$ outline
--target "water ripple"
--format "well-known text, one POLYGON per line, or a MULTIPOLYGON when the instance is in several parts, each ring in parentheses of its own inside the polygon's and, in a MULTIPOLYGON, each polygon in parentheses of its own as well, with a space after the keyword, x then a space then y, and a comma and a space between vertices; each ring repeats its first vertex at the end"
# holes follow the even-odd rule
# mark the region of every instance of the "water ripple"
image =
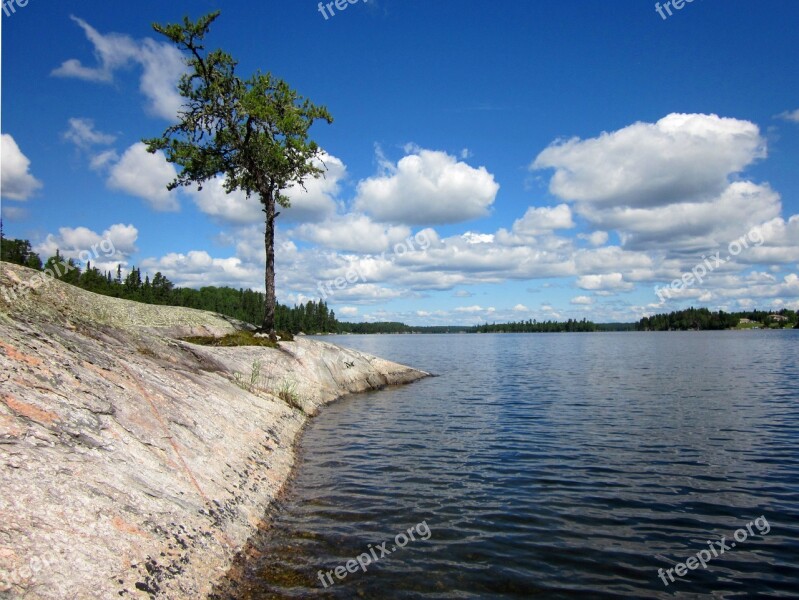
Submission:
POLYGON ((400 599, 477 598, 799 598, 799 364, 796 332, 711 332, 700 334, 492 335, 451 336, 346 336, 336 342, 439 373, 438 377, 406 387, 346 399, 324 410, 305 434, 299 471, 284 509, 261 542, 266 551, 245 565, 245 575, 232 598, 396 598, 400 599), (424 521, 430 526, 431 538, 420 539, 325 589, 317 576, 363 553, 424 521), (669 569, 725 537, 728 545, 737 530, 763 516, 771 527, 767 534, 755 528, 745 541, 665 587, 657 569, 669 569))

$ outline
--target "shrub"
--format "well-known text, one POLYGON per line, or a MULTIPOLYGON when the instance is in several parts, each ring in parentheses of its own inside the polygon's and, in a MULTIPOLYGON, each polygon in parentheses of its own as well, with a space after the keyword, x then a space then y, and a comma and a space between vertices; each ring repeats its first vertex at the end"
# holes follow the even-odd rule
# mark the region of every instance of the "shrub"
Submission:
POLYGON ((259 346, 273 348, 278 348, 277 343, 272 341, 267 337, 257 337, 252 331, 239 331, 222 337, 206 336, 194 336, 183 338, 183 341, 195 344, 208 346, 219 347, 254 346, 259 346))

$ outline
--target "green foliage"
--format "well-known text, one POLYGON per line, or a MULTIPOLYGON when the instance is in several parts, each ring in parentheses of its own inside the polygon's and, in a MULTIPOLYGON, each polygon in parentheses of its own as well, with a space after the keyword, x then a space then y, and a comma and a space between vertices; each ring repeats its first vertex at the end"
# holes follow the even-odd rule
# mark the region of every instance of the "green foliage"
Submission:
POLYGON ((32 251, 31 245, 28 240, 23 240, 0 238, 0 260, 7 262, 21 265, 38 270, 42 270, 42 262, 40 257, 32 251))
POLYGON ((187 16, 181 24, 153 25, 154 30, 164 35, 186 54, 189 71, 182 76, 178 88, 184 102, 180 122, 168 128, 162 137, 144 140, 150 151, 163 150, 168 160, 184 167, 170 187, 200 184, 221 174, 226 177, 225 183, 228 193, 239 189, 249 194, 258 194, 265 203, 270 195, 282 205, 287 207, 288 199, 280 193, 290 185, 307 177, 320 175, 324 171, 312 160, 320 156, 320 149, 316 143, 307 139, 309 129, 316 120, 333 121, 326 108, 315 105, 302 97, 285 82, 269 73, 258 72, 244 80, 235 73, 239 62, 222 50, 207 51, 203 44, 212 24, 220 15, 219 10, 192 22, 187 16))
POLYGON ((705 308, 691 308, 666 314, 659 314, 641 319, 636 328, 642 331, 702 330, 719 330, 737 328, 746 328, 763 327, 767 328, 794 327, 799 323, 796 311, 785 309, 776 312, 769 312, 757 310, 729 313, 722 311, 712 312, 705 308), (741 319, 749 319, 753 324, 740 324, 741 319), (783 319, 776 319, 771 315, 777 315, 783 319))
POLYGON ((635 331, 637 327, 637 323, 621 323, 618 322, 614 323, 600 323, 596 324, 596 330, 603 332, 614 332, 635 331))
POLYGON ((424 333, 459 333, 474 332, 475 328, 471 326, 410 326, 400 322, 384 322, 358 323, 340 322, 338 332, 341 333, 364 334, 401 334, 424 333))
POLYGON ((204 43, 211 26, 221 13, 217 10, 193 22, 186 16, 181 24, 152 25, 154 29, 168 38, 185 54, 188 70, 181 78, 178 88, 184 101, 177 123, 167 129, 161 137, 143 140, 149 152, 163 151, 168 161, 183 167, 168 189, 202 184, 221 175, 227 193, 242 189, 248 196, 256 194, 263 206, 265 223, 264 241, 266 254, 265 283, 266 294, 262 330, 271 332, 275 331, 274 221, 277 216, 276 205, 288 207, 290 203, 284 191, 292 185, 323 174, 321 150, 315 142, 308 139, 309 130, 317 119, 332 123, 332 118, 326 108, 315 105, 301 96, 284 81, 268 73, 258 72, 246 79, 240 78, 235 71, 239 63, 223 50, 207 50, 204 43))
POLYGON ((413 329, 404 323, 394 322, 378 322, 374 323, 341 323, 339 329, 339 333, 370 334, 405 333, 412 333, 413 329))
POLYGON ((64 260, 57 249, 55 256, 49 258, 44 265, 43 270, 47 272, 52 273, 55 278, 66 283, 74 285, 78 285, 81 277, 81 271, 73 259, 64 260))
POLYGON ((219 347, 257 346, 277 348, 277 344, 273 342, 267 337, 256 337, 254 333, 249 331, 238 331, 221 337, 207 336, 194 336, 183 338, 184 341, 200 345, 219 347))
POLYGON ((476 326, 410 326, 403 323, 393 322, 359 323, 339 322, 339 333, 370 334, 434 334, 457 333, 534 333, 557 332, 585 332, 598 331, 600 326, 584 319, 580 321, 570 319, 565 322, 556 322, 552 321, 540 322, 532 320, 499 324, 487 324, 476 326))
POLYGON ((297 385, 296 381, 284 378, 275 392, 278 397, 291 407, 304 412, 297 390, 297 385))
POLYGON ((544 333, 567 332, 593 332, 598 330, 596 323, 584 319, 580 321, 572 319, 564 322, 549 321, 539 322, 536 320, 531 320, 499 324, 486 325, 477 326, 474 330, 479 333, 544 333))
POLYGON ((255 360, 251 366, 251 371, 249 375, 246 379, 243 375, 238 372, 234 373, 234 383, 240 387, 252 393, 256 393, 262 384, 262 374, 261 376, 262 362, 259 360, 255 360))
POLYGON ((300 397, 297 391, 297 381, 285 377, 277 386, 273 386, 273 364, 268 364, 265 369, 262 360, 254 360, 249 374, 234 373, 233 380, 237 386, 251 393, 256 394, 263 392, 271 394, 279 398, 292 408, 304 412, 300 397))

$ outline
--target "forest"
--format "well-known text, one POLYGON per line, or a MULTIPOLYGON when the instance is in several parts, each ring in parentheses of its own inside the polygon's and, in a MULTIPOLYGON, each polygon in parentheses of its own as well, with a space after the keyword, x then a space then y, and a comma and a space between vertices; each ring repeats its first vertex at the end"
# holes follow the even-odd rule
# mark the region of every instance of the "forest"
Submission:
POLYGON ((747 325, 764 328, 778 328, 790 327, 799 328, 796 311, 785 309, 775 312, 756 310, 741 312, 727 313, 723 311, 712 312, 706 308, 690 308, 685 310, 677 311, 666 314, 659 314, 641 319, 635 328, 639 331, 655 331, 716 330, 733 329, 747 325))

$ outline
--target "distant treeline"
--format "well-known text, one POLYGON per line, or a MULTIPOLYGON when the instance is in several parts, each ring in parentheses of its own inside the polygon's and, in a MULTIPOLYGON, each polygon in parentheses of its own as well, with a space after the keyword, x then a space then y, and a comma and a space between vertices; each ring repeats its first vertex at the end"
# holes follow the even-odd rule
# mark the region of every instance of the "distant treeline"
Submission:
POLYGON ((597 331, 608 332, 614 332, 637 331, 637 323, 599 323, 596 325, 597 331))
POLYGON ((531 320, 498 324, 487 324, 478 326, 473 329, 478 333, 539 333, 572 332, 593 332, 598 331, 598 326, 594 323, 585 319, 579 321, 574 319, 570 319, 564 322, 531 320))
POLYGON ((785 309, 775 312, 769 312, 757 310, 729 313, 723 311, 713 312, 705 308, 690 308, 685 310, 677 311, 667 314, 659 314, 641 319, 635 328, 640 331, 704 330, 720 330, 736 328, 740 325, 753 325, 771 328, 790 326, 799 328, 799 324, 796 311, 785 309))
POLYGON ((608 326, 598 325, 584 319, 580 321, 570 319, 564 322, 530 320, 517 322, 484 324, 475 326, 412 326, 397 322, 359 323, 340 323, 341 333, 395 334, 430 333, 434 334, 445 333, 537 333, 560 332, 588 332, 604 330, 631 330, 635 329, 635 324, 612 324, 608 326))
MULTIPOLYGON (((538 333, 626 331, 713 330, 736 328, 743 318, 757 326, 774 327, 787 325, 799 328, 797 312, 785 309, 775 313, 755 310, 735 313, 712 312, 704 308, 695 308, 644 318, 637 323, 610 323, 598 324, 591 321, 570 319, 564 322, 531 320, 470 326, 411 326, 398 322, 354 323, 338 321, 334 312, 321 299, 290 307, 280 304, 276 305, 276 329, 299 333, 405 334, 420 333, 538 333)), ((26 240, 0 239, 0 257, 4 261, 23 265, 40 271, 49 269, 65 282, 95 293, 144 303, 185 307, 211 311, 257 325, 262 324, 265 294, 251 290, 209 286, 198 289, 177 287, 158 271, 152 279, 134 266, 124 278, 118 265, 115 272, 102 272, 88 263, 85 269, 79 268, 72 259, 64 260, 58 252, 43 263, 26 240), (69 269, 57 268, 64 264, 69 265, 69 269)))
POLYGON ((423 333, 465 333, 474 332, 475 328, 471 326, 410 326, 400 322, 350 323, 346 322, 339 323, 341 333, 367 334, 400 334, 423 333))

